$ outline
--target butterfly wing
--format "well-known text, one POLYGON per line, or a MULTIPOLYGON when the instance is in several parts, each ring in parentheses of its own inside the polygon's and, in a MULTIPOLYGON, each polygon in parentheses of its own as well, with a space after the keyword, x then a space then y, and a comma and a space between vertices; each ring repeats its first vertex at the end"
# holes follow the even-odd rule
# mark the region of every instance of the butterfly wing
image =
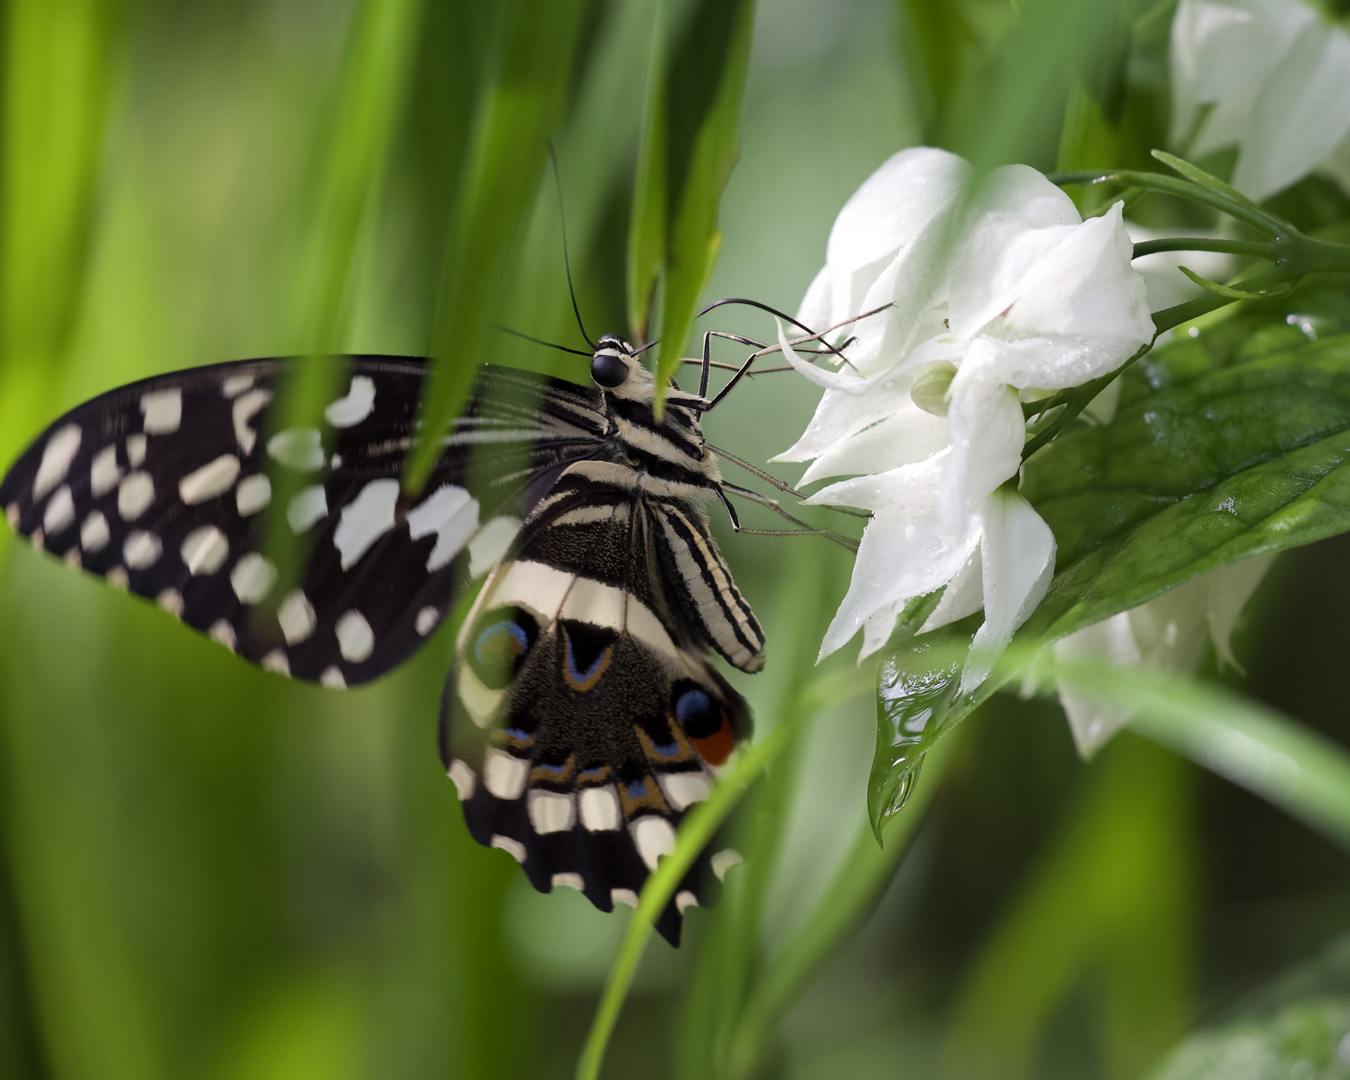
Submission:
POLYGON ((412 441, 426 368, 421 360, 393 357, 342 357, 344 394, 327 407, 320 427, 277 431, 272 406, 288 361, 260 360, 210 366, 144 380, 92 399, 56 421, 15 464, 0 486, 0 501, 12 526, 37 546, 160 604, 188 624, 271 670, 332 685, 360 684, 386 672, 416 651, 448 612, 457 573, 482 573, 496 562, 559 467, 592 453, 606 426, 595 392, 567 383, 500 368, 484 368, 465 414, 451 434, 431 480, 419 497, 401 491, 399 475, 412 441), (288 470, 299 489, 285 507, 285 523, 308 550, 296 587, 280 596, 276 569, 262 552, 276 469, 288 470))
MULTIPOLYGON (((528 520, 511 555, 489 578, 462 630, 456 662, 448 677, 442 711, 442 757, 457 785, 470 830, 478 842, 510 851, 541 892, 560 885, 577 888, 604 911, 621 902, 635 905, 644 880, 675 843, 675 829, 688 808, 706 795, 714 772, 750 732, 746 704, 707 661, 708 645, 695 622, 680 616, 673 604, 676 581, 662 517, 677 509, 706 534, 706 522, 695 509, 654 503, 636 490, 592 483, 584 465, 568 468, 528 520)), ((682 883, 657 928, 677 944, 683 911, 692 903, 707 902, 735 852, 706 852, 682 883)))

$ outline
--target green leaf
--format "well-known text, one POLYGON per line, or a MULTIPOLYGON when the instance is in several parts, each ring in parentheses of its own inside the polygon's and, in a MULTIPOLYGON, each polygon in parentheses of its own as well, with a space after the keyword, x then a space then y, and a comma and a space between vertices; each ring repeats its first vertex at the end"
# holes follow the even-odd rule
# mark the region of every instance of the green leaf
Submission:
POLYGON ((1011 677, 1017 662, 1036 648, 1144 602, 1204 572, 1265 552, 1280 551, 1350 530, 1350 315, 1343 295, 1331 290, 1282 302, 1246 305, 1229 320, 1157 350, 1123 375, 1121 407, 1111 425, 1073 428, 1026 461, 1020 491, 1052 526, 1058 545, 1056 574, 1042 604, 1014 639, 1015 647, 974 694, 956 693, 963 656, 981 615, 916 638, 903 632, 883 661, 879 686, 878 742, 869 789, 869 812, 878 831, 927 747, 1011 677))
POLYGON ((1235 1078, 1305 1077, 1309 1080, 1349 1080, 1350 1062, 1342 1048, 1350 1028, 1350 937, 1341 936, 1328 945, 1320 956, 1289 971, 1222 1018, 1186 1038, 1146 1075, 1146 1080, 1231 1080, 1235 1078))
POLYGON ((463 404, 483 356, 484 343, 510 273, 547 155, 547 141, 561 115, 578 47, 578 33, 586 5, 582 0, 510 0, 497 6, 498 44, 486 85, 481 92, 467 156, 448 230, 439 303, 429 352, 435 358, 422 404, 423 424, 417 446, 409 457, 404 483, 416 490, 424 483, 439 453, 439 437, 463 404))
POLYGON ((644 125, 630 235, 628 287, 631 325, 634 338, 645 336, 656 280, 663 271, 665 276, 657 367, 658 395, 678 367, 700 297, 710 277, 722 241, 717 225, 719 199, 738 156, 739 123, 754 20, 755 0, 700 0, 677 40, 673 37, 669 19, 661 22, 656 50, 661 67, 655 66, 644 125), (669 49, 662 48, 661 36, 676 43, 669 49))

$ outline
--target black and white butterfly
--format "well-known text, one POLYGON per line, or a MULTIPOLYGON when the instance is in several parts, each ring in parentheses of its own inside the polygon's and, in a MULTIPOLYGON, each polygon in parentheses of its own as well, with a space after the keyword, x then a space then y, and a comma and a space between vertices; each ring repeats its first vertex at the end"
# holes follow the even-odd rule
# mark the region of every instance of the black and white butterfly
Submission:
MULTIPOLYGON (((674 844, 677 824, 751 730, 746 704, 709 662, 714 650, 741 671, 756 672, 764 665, 764 635, 709 532, 703 504, 728 492, 752 494, 725 482, 700 430, 708 373, 706 351, 700 395, 670 391, 661 421, 653 413, 655 382, 628 343, 604 336, 592 356, 590 387, 498 367, 485 367, 425 489, 412 495, 399 482, 415 434, 426 365, 418 359, 367 355, 340 358, 344 390, 317 427, 276 430, 273 403, 289 361, 257 359, 158 376, 107 393, 62 416, 22 455, 0 486, 0 502, 11 526, 36 546, 155 602, 180 620, 270 671, 338 688, 371 681, 415 653, 445 618, 463 581, 487 576, 459 635, 441 706, 440 749, 475 840, 513 854, 538 890, 575 887, 601 909, 635 902, 645 879, 674 844), (308 551, 301 574, 289 587, 267 557, 263 523, 283 514, 308 551), (272 507, 274 477, 295 480, 285 507, 272 507)), ((674 944, 687 906, 708 901, 736 852, 705 851, 657 925, 674 944)))

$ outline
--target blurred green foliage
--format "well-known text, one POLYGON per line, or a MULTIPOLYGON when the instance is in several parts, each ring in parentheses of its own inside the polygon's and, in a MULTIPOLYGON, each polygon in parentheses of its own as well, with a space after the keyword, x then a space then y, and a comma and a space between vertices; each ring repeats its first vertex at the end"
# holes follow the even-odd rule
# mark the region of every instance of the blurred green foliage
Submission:
MULTIPOLYGON (((750 296, 792 310, 818 266, 836 209, 889 153, 926 140, 988 165, 1017 159, 1044 169, 1149 164, 1148 149, 1165 144, 1167 2, 775 0, 729 5, 569 0, 488 4, 370 0, 4 0, 0 36, 0 460, 9 461, 59 410, 136 376, 235 357, 347 350, 435 355, 432 422, 449 419, 482 360, 584 378, 584 362, 491 331, 494 323, 576 347, 545 138, 556 145, 577 296, 591 334, 623 331, 665 271, 661 332, 679 347, 700 293, 750 296)), ((257 672, 154 610, 0 538, 0 1076, 23 1078, 569 1077, 626 924, 569 893, 534 894, 509 858, 471 843, 434 751, 435 713, 454 630, 379 685, 340 695, 257 672)), ((784 729, 784 749, 733 824, 749 862, 729 875, 722 905, 690 916, 682 951, 651 945, 615 1031, 602 1076, 1137 1076, 1185 1030, 1346 930, 1350 876, 1343 852, 1262 801, 1129 734, 1081 764, 1056 704, 994 696, 936 754, 908 810, 874 844, 864 798, 875 733, 872 669, 811 662, 850 568, 845 553, 812 541, 733 536, 716 524, 731 565, 770 633, 766 673, 732 679, 750 699, 761 734, 784 729)), ((1345 744, 1346 543, 1335 539, 1282 557, 1239 642, 1247 693, 1345 744)), ((706 424, 712 442, 761 464, 805 425, 816 395, 801 381, 774 375, 740 388, 706 424)), ((1339 190, 1311 179, 1275 199, 1276 210, 1311 232, 1350 218, 1339 190)), ((1311 990, 1265 1024, 1280 1037, 1338 1024, 1341 988, 1311 990)), ((1209 223, 1177 204, 1145 198, 1130 213, 1155 227, 1209 223)), ((721 309, 716 327, 763 337, 767 320, 721 309)))

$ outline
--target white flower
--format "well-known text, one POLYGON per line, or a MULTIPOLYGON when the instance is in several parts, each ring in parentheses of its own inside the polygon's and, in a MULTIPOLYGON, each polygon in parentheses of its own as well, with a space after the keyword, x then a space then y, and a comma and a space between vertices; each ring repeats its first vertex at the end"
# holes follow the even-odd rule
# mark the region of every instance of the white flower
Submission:
POLYGON ((1254 200, 1262 200, 1321 167, 1350 191, 1350 34, 1299 0, 1181 0, 1172 26, 1173 141, 1191 157, 1236 145, 1239 151, 1232 185, 1254 200))
MULTIPOLYGON (((1195 577, 1155 599, 1065 637, 1053 645, 1054 658, 1063 661, 1104 661, 1116 666, 1136 665, 1191 675, 1202 658, 1207 638, 1213 640, 1220 662, 1237 668, 1230 642, 1240 614, 1274 560, 1274 554, 1259 555, 1195 577)), ((1090 757, 1133 717, 1133 711, 1074 682, 1072 677, 1059 676, 1056 685, 1078 749, 1083 758, 1090 757)))
POLYGON ((906 602, 947 586, 924 630, 985 610, 962 681, 967 690, 985 678, 994 657, 1038 603, 1053 570, 1054 538, 1037 513, 1005 484, 1017 476, 1026 435, 1020 391, 1036 396, 1080 384, 1116 369, 1153 337, 1143 282, 1130 266, 1131 250, 1118 203, 1100 217, 1082 221, 1071 200, 1040 174, 1024 166, 1004 166, 976 185, 968 164, 944 151, 922 148, 897 153, 866 181, 841 212, 830 236, 826 266, 810 286, 798 319, 817 329, 890 303, 890 308, 849 328, 860 340, 848 350, 850 365, 834 373, 798 359, 779 332, 786 357, 806 376, 827 389, 806 432, 779 460, 813 460, 803 480, 851 476, 818 492, 810 501, 871 510, 850 586, 821 647, 825 656, 864 630, 863 657, 883 646, 906 602))

